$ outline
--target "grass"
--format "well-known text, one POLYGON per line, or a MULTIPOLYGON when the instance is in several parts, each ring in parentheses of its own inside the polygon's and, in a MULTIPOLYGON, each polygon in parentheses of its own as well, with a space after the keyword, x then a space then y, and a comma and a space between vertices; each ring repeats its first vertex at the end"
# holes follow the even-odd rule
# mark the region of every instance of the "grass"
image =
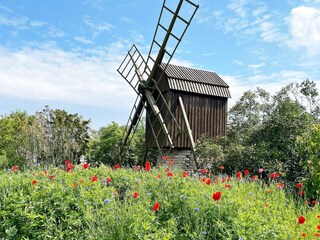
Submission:
POLYGON ((302 239, 313 239, 317 237, 320 226, 320 209, 317 203, 311 207, 303 201, 303 197, 296 196, 278 185, 279 180, 266 184, 259 180, 252 180, 248 175, 240 180, 236 176, 232 178, 225 176, 209 176, 205 174, 183 177, 183 172, 179 170, 173 170, 169 172, 162 168, 149 171, 119 168, 115 170, 105 166, 85 169, 79 165, 70 172, 61 169, 53 168, 46 171, 38 170, 22 172, 16 171, 0 171, 0 239, 302 239), (297 219, 302 215, 306 220, 303 224, 299 224, 297 219), (212 195, 221 192, 221 198, 214 199, 212 195), (159 209, 154 210, 155 203, 159 203, 159 209))

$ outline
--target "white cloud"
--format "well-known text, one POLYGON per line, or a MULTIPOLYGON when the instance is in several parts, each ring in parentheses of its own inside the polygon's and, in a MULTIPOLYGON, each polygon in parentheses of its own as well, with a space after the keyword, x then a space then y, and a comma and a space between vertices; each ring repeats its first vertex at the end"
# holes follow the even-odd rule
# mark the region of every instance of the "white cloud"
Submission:
POLYGON ((27 23, 28 19, 27 17, 9 17, 4 15, 0 15, 0 25, 8 26, 13 27, 19 27, 23 26, 27 23))
POLYGON ((85 16, 83 20, 84 23, 91 28, 91 29, 94 33, 94 37, 95 37, 107 31, 109 31, 114 28, 115 28, 115 26, 107 22, 100 22, 98 23, 93 21, 89 16, 85 16))
POLYGON ((75 104, 97 106, 101 106, 113 108, 130 108, 134 97, 133 91, 116 71, 127 49, 126 44, 120 41, 120 43, 115 43, 104 49, 96 49, 96 52, 86 53, 78 49, 73 51, 65 51, 51 44, 34 47, 27 47, 16 50, 12 50, 0 47, 0 94, 3 95, 24 99, 47 101, 56 101, 67 102, 75 104))
POLYGON ((51 26, 47 32, 46 34, 51 37, 58 38, 60 38, 64 36, 65 34, 65 32, 61 31, 63 30, 60 30, 54 26, 51 26))
POLYGON ((320 79, 313 79, 308 73, 301 71, 283 70, 281 71, 272 73, 269 75, 263 74, 247 76, 239 76, 221 75, 221 78, 229 85, 232 98, 229 101, 229 108, 233 106, 239 99, 245 91, 250 90, 254 90, 258 87, 263 89, 272 94, 276 93, 276 92, 282 90, 280 89, 290 83, 299 83, 307 79, 311 79, 316 83, 318 87, 318 91, 320 91, 320 79))
POLYGON ((288 43, 291 47, 296 49, 301 48, 306 49, 310 55, 315 55, 320 53, 320 10, 315 8, 310 7, 300 6, 292 9, 289 19, 289 24, 291 37, 288 43))
POLYGON ((46 22, 42 21, 41 21, 34 20, 30 22, 31 27, 41 27, 47 24, 46 22))
POLYGON ((83 36, 77 36, 73 39, 83 44, 92 44, 93 42, 92 41, 88 39, 83 36))

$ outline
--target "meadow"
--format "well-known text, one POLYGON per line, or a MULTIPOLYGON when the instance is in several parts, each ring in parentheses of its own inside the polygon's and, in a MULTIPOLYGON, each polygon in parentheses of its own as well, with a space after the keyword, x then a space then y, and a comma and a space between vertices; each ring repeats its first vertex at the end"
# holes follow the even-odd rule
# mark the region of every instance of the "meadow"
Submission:
POLYGON ((117 164, 112 168, 104 166, 92 167, 87 164, 74 166, 67 161, 65 166, 58 168, 41 169, 40 167, 25 171, 20 171, 18 166, 0 172, 0 239, 244 239, 316 239, 320 234, 320 210, 318 202, 304 199, 303 185, 299 183, 290 187, 282 179, 278 173, 269 174, 266 179, 261 178, 263 169, 255 175, 244 169, 231 176, 224 175, 222 166, 213 174, 203 169, 192 175, 169 165, 152 168, 149 162, 144 167, 137 166, 131 169, 123 168, 117 164))

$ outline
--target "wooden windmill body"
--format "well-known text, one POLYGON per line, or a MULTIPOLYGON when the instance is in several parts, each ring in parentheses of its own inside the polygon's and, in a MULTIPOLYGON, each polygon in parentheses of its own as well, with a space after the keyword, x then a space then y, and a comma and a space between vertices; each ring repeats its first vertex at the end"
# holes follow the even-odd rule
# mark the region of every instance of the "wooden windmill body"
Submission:
MULTIPOLYGON (((210 136, 225 135, 226 125, 227 100, 230 96, 228 85, 214 72, 194 69, 173 65, 169 63, 192 20, 199 6, 188 0, 179 0, 174 11, 166 5, 168 1, 164 0, 157 26, 148 56, 146 61, 134 44, 120 66, 118 71, 137 93, 137 97, 130 115, 120 148, 120 155, 124 155, 130 144, 132 137, 144 111, 146 112, 146 150, 158 149, 160 154, 181 153, 192 161, 191 153, 194 153, 195 140, 205 134, 210 136), (168 13, 171 17, 171 21, 167 24, 163 17, 168 13), (173 31, 178 24, 182 29, 173 31)), ((182 165, 186 163, 182 159, 182 165)))

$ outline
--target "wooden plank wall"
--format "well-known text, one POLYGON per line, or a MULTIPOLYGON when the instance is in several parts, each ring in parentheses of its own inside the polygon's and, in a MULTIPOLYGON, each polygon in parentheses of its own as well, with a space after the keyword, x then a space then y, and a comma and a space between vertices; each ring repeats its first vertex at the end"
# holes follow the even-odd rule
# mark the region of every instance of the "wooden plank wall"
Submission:
MULTIPOLYGON (((194 94, 178 91, 169 91, 164 94, 179 125, 181 126, 182 130, 186 130, 185 125, 181 110, 178 103, 178 97, 181 96, 183 100, 190 125, 195 141, 204 135, 207 135, 213 137, 226 134, 227 118, 227 98, 223 98, 198 94, 194 94)), ((174 144, 176 148, 190 148, 191 146, 187 133, 185 131, 181 133, 175 126, 170 118, 166 118, 166 122, 172 138, 175 138, 174 144)), ((147 147, 156 147, 153 136, 148 123, 147 124, 146 135, 147 147)), ((160 134, 159 141, 163 142, 165 136, 160 134)), ((159 124, 157 124, 155 128, 159 128, 159 124)), ((164 112, 163 115, 167 115, 164 112)), ((158 132, 160 129, 156 129, 158 132)))

